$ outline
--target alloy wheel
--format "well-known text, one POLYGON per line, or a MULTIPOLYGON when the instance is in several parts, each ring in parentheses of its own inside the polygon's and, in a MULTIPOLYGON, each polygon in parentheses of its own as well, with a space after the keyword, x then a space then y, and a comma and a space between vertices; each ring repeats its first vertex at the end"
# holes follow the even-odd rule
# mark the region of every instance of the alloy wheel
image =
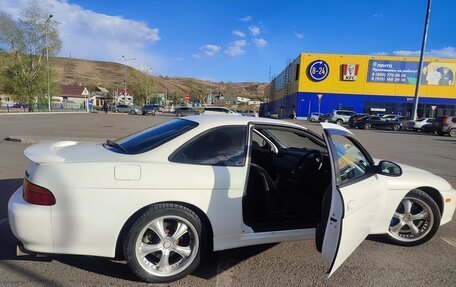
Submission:
POLYGON ((405 242, 410 242, 417 241, 425 237, 431 230, 434 224, 434 215, 430 206, 424 201, 420 199, 412 197, 405 197, 401 202, 398 207, 392 218, 388 232, 394 239, 405 242))
POLYGON ((199 244, 198 234, 194 226, 187 220, 179 216, 169 215, 160 217, 155 219, 142 229, 136 241, 135 250, 138 261, 142 268, 149 273, 156 276, 165 277, 176 275, 186 269, 194 260, 198 252, 199 244))

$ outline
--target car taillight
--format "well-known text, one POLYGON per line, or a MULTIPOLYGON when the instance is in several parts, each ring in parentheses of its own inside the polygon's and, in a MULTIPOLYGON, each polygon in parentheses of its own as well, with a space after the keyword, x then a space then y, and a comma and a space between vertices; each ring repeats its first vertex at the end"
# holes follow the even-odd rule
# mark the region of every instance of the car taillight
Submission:
POLYGON ((445 116, 443 120, 443 125, 447 125, 448 123, 448 121, 449 117, 447 116, 445 116))
POLYGON ((25 201, 32 204, 50 206, 55 204, 56 202, 54 195, 47 189, 37 185, 31 183, 25 178, 24 177, 23 188, 23 197, 25 201))

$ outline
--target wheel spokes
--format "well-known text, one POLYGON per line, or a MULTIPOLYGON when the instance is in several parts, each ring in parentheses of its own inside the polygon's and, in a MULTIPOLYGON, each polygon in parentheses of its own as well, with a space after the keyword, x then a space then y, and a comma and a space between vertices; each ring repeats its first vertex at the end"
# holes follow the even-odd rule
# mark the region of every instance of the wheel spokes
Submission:
POLYGON ((395 225, 391 227, 390 226, 390 230, 394 233, 399 234, 399 233, 404 226, 405 224, 406 223, 402 220, 400 221, 395 225))
POLYGON ((164 241, 167 237, 166 231, 165 230, 164 223, 163 219, 159 218, 155 220, 149 225, 149 228, 153 230, 158 236, 160 240, 160 241, 164 241))
POLYGON ((418 228, 413 222, 411 222, 407 223, 407 224, 410 229, 410 230, 414 236, 416 236, 420 234, 420 230, 418 228))
POLYGON ((162 254, 160 260, 157 265, 158 269, 162 271, 165 270, 167 270, 169 267, 169 260, 170 250, 168 249, 163 249, 162 254))
POLYGON ((181 222, 178 222, 178 224, 176 230, 172 236, 171 236, 172 238, 175 242, 183 235, 188 232, 188 228, 186 224, 181 222))
POLYGON ((420 213, 416 214, 410 216, 411 220, 414 220, 425 219, 429 216, 429 212, 425 209, 423 209, 420 213))
POLYGON ((138 248, 138 252, 140 256, 144 257, 150 254, 158 251, 162 251, 162 245, 160 244, 149 244, 141 243, 141 244, 138 248))
POLYGON ((188 246, 185 247, 176 245, 176 246, 173 247, 172 250, 173 251, 178 254, 184 258, 186 258, 190 255, 192 251, 190 247, 188 246))
POLYGON ((411 210, 413 203, 410 199, 405 199, 403 200, 404 210, 404 214, 409 215, 411 214, 411 210))
POLYGON ((404 216, 404 214, 402 214, 396 211, 397 212, 395 212, 393 217, 399 219, 399 220, 403 220, 404 216))

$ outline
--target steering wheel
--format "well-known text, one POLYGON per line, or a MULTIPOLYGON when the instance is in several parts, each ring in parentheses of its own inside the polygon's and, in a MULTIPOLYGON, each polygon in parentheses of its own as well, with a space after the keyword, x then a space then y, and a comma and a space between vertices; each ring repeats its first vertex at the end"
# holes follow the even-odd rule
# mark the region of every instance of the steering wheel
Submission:
POLYGON ((301 179, 308 178, 313 176, 322 169, 323 163, 323 156, 320 151, 316 150, 312 150, 301 157, 301 158, 298 162, 294 170, 295 177, 301 179))

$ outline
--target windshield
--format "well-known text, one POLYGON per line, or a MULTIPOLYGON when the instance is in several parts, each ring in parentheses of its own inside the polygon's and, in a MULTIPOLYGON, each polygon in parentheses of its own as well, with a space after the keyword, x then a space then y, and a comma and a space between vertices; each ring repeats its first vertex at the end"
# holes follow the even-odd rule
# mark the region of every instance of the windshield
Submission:
POLYGON ((132 154, 140 154, 151 150, 181 135, 198 126, 198 123, 183 119, 175 119, 147 129, 120 139, 114 141, 117 146, 113 144, 109 145, 104 145, 106 148, 114 152, 132 154))

